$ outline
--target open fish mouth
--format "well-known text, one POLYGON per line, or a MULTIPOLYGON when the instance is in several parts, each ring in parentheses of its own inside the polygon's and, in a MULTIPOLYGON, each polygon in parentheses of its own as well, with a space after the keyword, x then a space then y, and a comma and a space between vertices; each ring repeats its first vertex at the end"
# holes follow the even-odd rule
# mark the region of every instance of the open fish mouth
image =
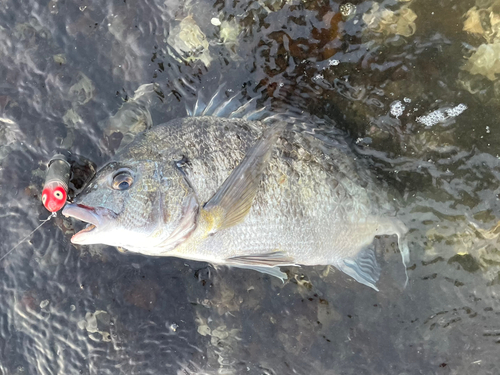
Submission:
POLYGON ((68 204, 63 208, 62 214, 67 217, 72 217, 79 220, 86 222, 87 226, 83 229, 73 235, 70 241, 75 244, 88 244, 94 242, 89 242, 89 238, 90 234, 98 229, 102 224, 103 218, 103 214, 109 213, 109 210, 101 207, 95 208, 79 204, 68 204), (105 213, 101 211, 106 211, 105 213))

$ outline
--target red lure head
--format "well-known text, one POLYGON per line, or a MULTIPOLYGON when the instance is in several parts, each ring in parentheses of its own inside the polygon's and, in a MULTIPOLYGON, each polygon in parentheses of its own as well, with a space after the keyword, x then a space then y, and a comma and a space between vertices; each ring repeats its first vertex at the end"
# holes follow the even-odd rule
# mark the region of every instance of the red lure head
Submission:
POLYGON ((49 162, 44 187, 42 193, 42 202, 47 210, 51 212, 55 212, 61 209, 65 205, 67 198, 68 185, 70 176, 70 170, 71 166, 63 154, 56 154, 49 162))
POLYGON ((47 210, 51 212, 55 212, 60 210, 65 205, 67 198, 67 193, 64 184, 58 181, 51 181, 45 185, 42 194, 42 202, 47 210))

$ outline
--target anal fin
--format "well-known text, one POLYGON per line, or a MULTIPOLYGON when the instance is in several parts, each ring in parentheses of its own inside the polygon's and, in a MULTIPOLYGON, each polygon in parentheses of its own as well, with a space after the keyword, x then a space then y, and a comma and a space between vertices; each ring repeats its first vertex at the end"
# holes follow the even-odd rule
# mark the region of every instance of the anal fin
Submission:
POLYGON ((273 276, 278 278, 283 282, 288 279, 287 274, 281 271, 279 267, 277 266, 273 267, 265 266, 250 265, 236 264, 231 264, 230 266, 236 267, 238 268, 254 270, 255 271, 273 276))
POLYGON ((225 260, 229 263, 239 263, 249 265, 254 265, 271 267, 280 265, 295 266, 293 258, 289 256, 284 252, 278 250, 273 252, 258 254, 247 255, 231 257, 225 260))
POLYGON ((287 275, 280 270, 279 266, 297 266, 292 258, 282 251, 268 252, 270 253, 255 254, 244 256, 237 256, 226 259, 226 265, 246 269, 250 269, 276 277, 282 280, 287 279, 287 275))
POLYGON ((376 259, 375 249, 373 245, 369 245, 361 250, 355 257, 343 259, 337 264, 335 266, 345 273, 353 278, 357 281, 374 289, 374 290, 379 291, 375 284, 379 279, 381 271, 380 267, 376 259))

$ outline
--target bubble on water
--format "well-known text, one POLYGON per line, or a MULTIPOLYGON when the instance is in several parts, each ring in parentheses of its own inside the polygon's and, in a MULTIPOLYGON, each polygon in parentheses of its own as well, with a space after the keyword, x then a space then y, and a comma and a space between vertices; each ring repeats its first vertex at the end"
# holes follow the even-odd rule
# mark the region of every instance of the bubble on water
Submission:
POLYGON ((490 132, 490 127, 488 126, 486 126, 486 132, 488 135, 491 131, 490 132))
POLYGON ((219 20, 220 19, 215 17, 211 19, 211 24, 215 26, 219 26, 221 25, 221 21, 219 20))
POLYGON ((432 126, 446 120, 446 116, 439 110, 435 111, 430 113, 430 114, 423 116, 417 118, 417 122, 419 122, 427 126, 432 126))
POLYGON ((354 15, 356 11, 356 7, 354 4, 350 3, 343 3, 339 8, 340 12, 344 19, 348 19, 354 15))
POLYGON ((58 6, 57 4, 58 0, 51 0, 48 4, 49 12, 52 14, 57 14, 58 12, 58 6))
POLYGON ((443 110, 444 109, 439 109, 432 112, 427 115, 422 116, 417 118, 417 122, 421 123, 429 127, 444 122, 451 117, 455 117, 459 115, 464 112, 467 108, 467 106, 463 104, 460 104, 455 107, 443 110))
POLYGON ((331 59, 330 61, 329 59, 329 66, 336 66, 340 64, 340 61, 335 59, 331 59))
POLYGON ((48 306, 50 302, 48 301, 50 300, 43 300, 40 304, 40 308, 44 309, 44 308, 48 306))
POLYGON ((402 100, 406 103, 411 103, 411 99, 406 97, 402 100))
POLYGON ((467 108, 467 106, 463 104, 460 104, 455 107, 450 109, 448 109, 446 110, 446 114, 451 117, 455 117, 459 115, 464 112, 467 108))
POLYGON ((396 101, 391 104, 390 111, 391 115, 392 115, 397 118, 402 115, 405 108, 405 107, 399 100, 397 101, 396 101))

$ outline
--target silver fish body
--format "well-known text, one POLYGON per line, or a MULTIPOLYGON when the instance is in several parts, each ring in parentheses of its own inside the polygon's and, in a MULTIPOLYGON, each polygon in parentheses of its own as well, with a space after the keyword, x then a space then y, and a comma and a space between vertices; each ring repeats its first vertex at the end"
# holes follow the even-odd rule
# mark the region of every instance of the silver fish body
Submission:
POLYGON ((408 262, 409 254, 404 237, 407 229, 400 220, 392 216, 387 196, 348 152, 290 124, 277 121, 277 125, 241 119, 204 116, 178 119, 159 125, 139 136, 97 174, 95 178, 72 205, 67 205, 63 214, 91 223, 88 229, 75 234, 71 241, 80 244, 101 243, 121 247, 134 252, 155 256, 172 256, 224 265, 253 269, 280 277, 287 277, 279 269, 280 265, 332 265, 374 289, 380 270, 371 244, 377 235, 397 235, 404 264, 408 262))

